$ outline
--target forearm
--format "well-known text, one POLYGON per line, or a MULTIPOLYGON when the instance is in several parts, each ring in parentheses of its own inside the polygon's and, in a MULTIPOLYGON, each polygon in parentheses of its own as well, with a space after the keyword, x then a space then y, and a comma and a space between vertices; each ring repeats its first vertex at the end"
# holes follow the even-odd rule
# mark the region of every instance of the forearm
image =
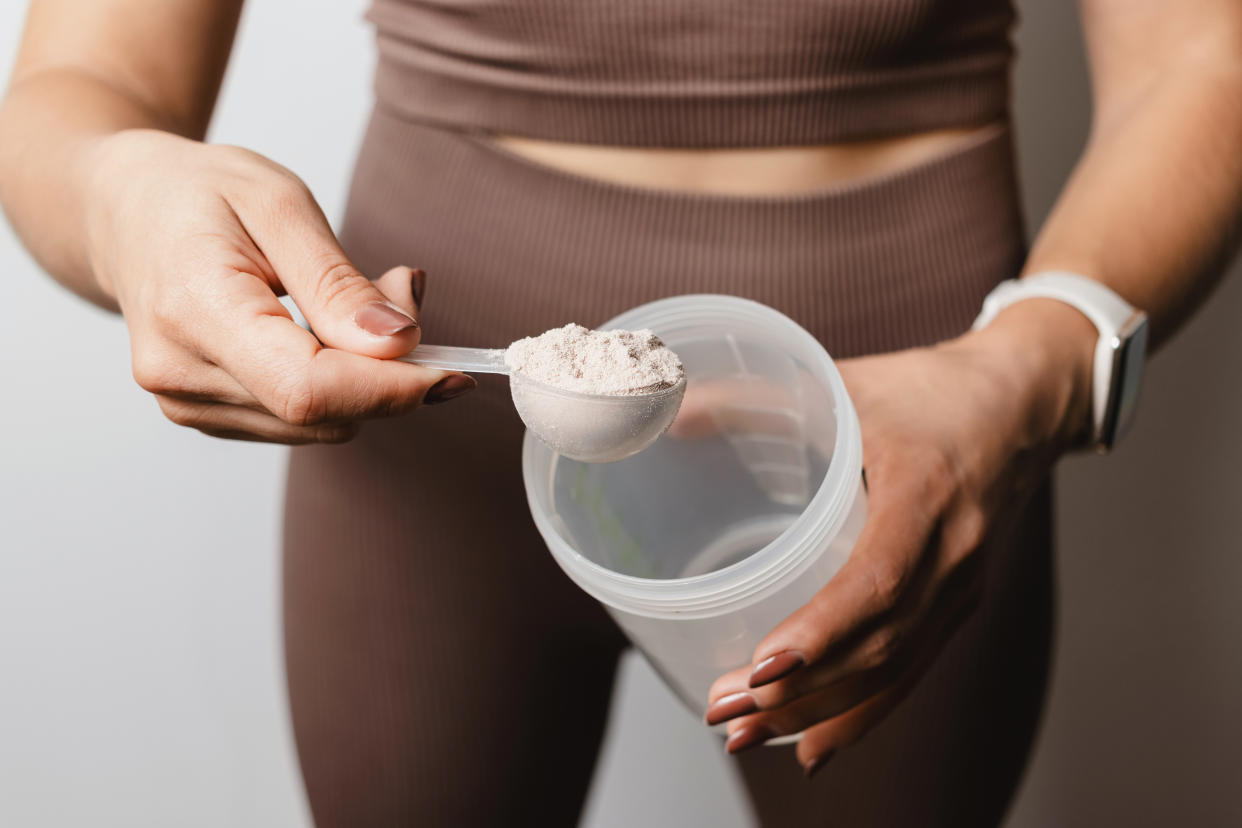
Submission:
MULTIPOLYGON (((1242 107, 1242 59, 1225 51, 1201 53, 1161 65, 1143 81, 1127 85, 1107 84, 1110 92, 1099 102, 1089 145, 1037 238, 1022 274, 1066 269, 1099 280, 1148 314, 1155 345, 1166 341, 1221 277, 1238 240, 1238 219, 1242 211, 1242 107)), ((970 337, 995 353, 1006 371, 1029 389, 1030 444, 1083 446, 1089 431, 1093 358, 1099 334, 1085 316, 1064 303, 1043 299, 1019 302, 1003 311, 986 330, 970 337)))
POLYGON ((1098 110, 1086 152, 1037 238, 1024 273, 1058 268, 1081 273, 1103 282, 1149 315, 1154 346, 1166 341, 1221 277, 1238 240, 1238 219, 1242 211, 1242 87, 1242 59, 1190 60, 1167 68, 1142 91, 1098 110))

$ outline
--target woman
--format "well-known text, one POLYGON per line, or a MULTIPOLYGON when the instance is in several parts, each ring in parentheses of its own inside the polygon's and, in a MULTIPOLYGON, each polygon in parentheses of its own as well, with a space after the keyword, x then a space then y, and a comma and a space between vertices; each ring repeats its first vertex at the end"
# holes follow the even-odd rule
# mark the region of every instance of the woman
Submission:
POLYGON ((340 242, 293 173, 242 149, 201 144, 236 25, 241 0, 35 0, 0 122, 0 198, 26 244, 51 274, 85 297, 126 316, 135 377, 173 421, 217 436, 293 443, 286 519, 285 618, 290 693, 300 759, 317 825, 572 824, 589 780, 622 638, 601 611, 556 571, 525 514, 517 463, 519 427, 501 383, 486 381, 464 401, 402 417, 421 403, 445 402, 477 387, 472 377, 388 361, 418 345, 422 324, 441 342, 492 347, 570 320, 590 325, 657 296, 704 290, 754 297, 795 317, 838 358, 863 426, 870 509, 865 533, 840 575, 759 644, 753 664, 721 678, 711 692, 708 721, 722 722, 765 825, 991 825, 1001 820, 1025 760, 1041 704, 1048 657, 1051 596, 1048 467, 1090 437, 1096 327, 1071 305, 1045 298, 1013 303, 977 332, 967 332, 984 297, 1001 279, 1059 269, 1087 275, 1149 314, 1156 343, 1168 337, 1220 275, 1242 191, 1242 7, 1231 0, 1084 1, 1097 107, 1090 145, 1028 256, 1024 249, 1008 127, 1009 3, 810 0, 713 8, 674 2, 639 7, 585 0, 466 4, 376 0, 370 14, 381 36, 377 96, 340 242), (298 328, 276 297, 287 290, 315 332, 298 328), (802 732, 797 748, 747 750, 774 736, 802 732))

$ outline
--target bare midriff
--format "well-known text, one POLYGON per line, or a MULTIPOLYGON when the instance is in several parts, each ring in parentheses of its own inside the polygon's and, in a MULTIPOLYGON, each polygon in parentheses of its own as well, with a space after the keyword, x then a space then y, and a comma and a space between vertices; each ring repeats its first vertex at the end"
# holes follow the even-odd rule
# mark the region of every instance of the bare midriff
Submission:
POLYGON ((885 174, 915 166, 949 152, 975 134, 990 127, 969 127, 929 131, 898 137, 815 146, 708 149, 675 149, 608 146, 556 142, 511 135, 494 135, 491 139, 506 149, 529 160, 573 174, 640 188, 735 195, 771 195, 809 192, 885 174))

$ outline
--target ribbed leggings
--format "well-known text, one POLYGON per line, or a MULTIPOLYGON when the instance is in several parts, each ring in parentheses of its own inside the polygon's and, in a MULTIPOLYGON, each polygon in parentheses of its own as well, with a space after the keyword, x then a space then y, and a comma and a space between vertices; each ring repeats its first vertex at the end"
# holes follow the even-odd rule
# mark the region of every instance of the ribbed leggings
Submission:
MULTIPOLYGON (((284 619, 289 689, 299 757, 316 823, 320 826, 574 826, 593 770, 623 638, 603 611, 560 572, 541 543, 525 506, 518 456, 521 430, 502 379, 481 376, 479 390, 451 403, 368 425, 350 445, 296 448, 289 468, 284 559, 284 619)), ((358 162, 343 233, 345 247, 363 271, 377 274, 398 263, 421 267, 430 274, 422 314, 426 342, 491 347, 571 321, 593 326, 626 308, 674 293, 711 292, 743 295, 776 307, 813 332, 836 359, 933 343, 965 331, 987 290, 1020 267, 1023 243, 1009 132, 997 127, 914 169, 805 195, 748 198, 621 187, 545 168, 474 136, 418 125, 379 110, 374 115, 358 162)), ((738 760, 764 826, 982 826, 998 824, 1022 772, 1041 707, 1048 665, 1052 587, 1049 496, 1046 489, 993 546, 984 601, 908 699, 866 739, 835 758, 811 783, 803 779, 787 748, 761 748, 738 760)))

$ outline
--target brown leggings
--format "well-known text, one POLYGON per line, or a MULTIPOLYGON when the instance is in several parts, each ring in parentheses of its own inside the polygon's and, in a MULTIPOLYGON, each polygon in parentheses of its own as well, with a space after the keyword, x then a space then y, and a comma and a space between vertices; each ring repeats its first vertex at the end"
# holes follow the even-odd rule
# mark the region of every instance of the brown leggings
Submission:
MULTIPOLYGON (((295 448, 289 470, 285 534, 284 609, 288 681, 298 752, 316 824, 320 826, 574 826, 592 774, 623 638, 604 612, 560 572, 532 527, 518 466, 521 429, 502 380, 483 376, 478 390, 456 401, 371 425, 350 445, 295 448)), ((932 343, 964 331, 990 286, 1017 271, 1023 254, 1009 133, 998 128, 918 168, 808 195, 777 197, 712 196, 637 189, 588 180, 528 162, 480 138, 414 124, 377 110, 358 163, 342 241, 357 263, 371 274, 403 262, 430 272, 423 316, 426 341, 490 347, 569 321, 595 325, 622 310, 667 295, 707 291, 743 295, 779 308, 816 335, 836 358, 932 343)), ((737 760, 764 826, 985 826, 999 823, 1023 769, 1043 699, 1048 660, 1052 587, 1049 496, 1045 490, 993 546, 984 601, 908 699, 873 732, 806 783, 787 748, 763 748, 737 760)))

